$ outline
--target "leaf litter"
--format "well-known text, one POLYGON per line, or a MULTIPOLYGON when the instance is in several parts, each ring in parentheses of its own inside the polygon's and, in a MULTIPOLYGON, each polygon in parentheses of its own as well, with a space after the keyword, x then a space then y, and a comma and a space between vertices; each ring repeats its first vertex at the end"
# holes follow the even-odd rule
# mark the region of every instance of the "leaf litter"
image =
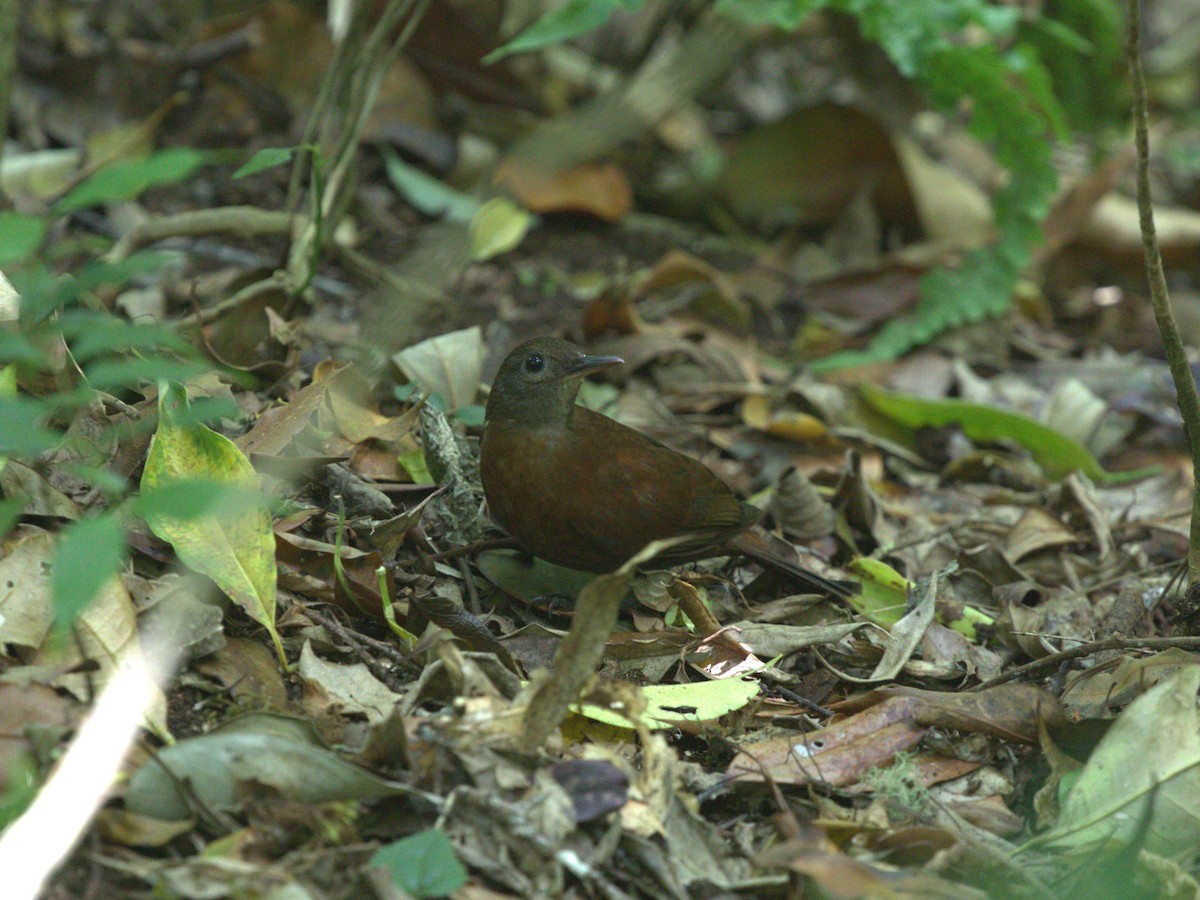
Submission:
MULTIPOLYGON (((169 241, 177 266, 95 294, 112 308, 160 310, 226 374, 157 386, 131 343, 119 373, 80 358, 106 395, 45 427, 65 428, 62 447, 31 453, 6 443, 0 488, 23 505, 0 555, 0 785, 6 805, 27 803, 118 664, 169 632, 182 656, 89 837, 52 878, 47 896, 72 896, 92 877, 112 891, 155 891, 188 897, 281 893, 322 898, 403 889, 419 896, 784 895, 802 881, 830 895, 1056 896, 1089 884, 1079 869, 1130 872, 1154 893, 1195 882, 1197 640, 1174 629, 1171 569, 1185 551, 1190 488, 1173 399, 1149 345, 1128 209, 1114 192, 1116 164, 1102 159, 1064 192, 1031 294, 1007 317, 955 330, 899 362, 813 377, 801 362, 848 347, 913 304, 921 274, 992 237, 980 186, 998 174, 984 147, 915 140, 861 111, 828 103, 741 133, 713 190, 666 192, 720 146, 711 113, 722 103, 745 120, 769 92, 771 47, 724 85, 646 123, 620 105, 579 105, 569 142, 537 128, 508 146, 476 122, 454 135, 431 110, 447 89, 428 52, 456 59, 481 36, 449 6, 429 13, 410 52, 384 58, 379 91, 396 118, 356 135, 394 147, 350 180, 338 157, 312 157, 341 228, 320 236, 314 218, 279 216, 290 166, 312 149, 270 153, 235 177, 237 163, 191 149, 249 134, 256 148, 280 144, 270 118, 319 104, 318 84, 271 56, 282 45, 335 66, 324 24, 280 0, 242 23, 266 30, 261 44, 206 22, 198 42, 277 94, 265 108, 216 77, 185 122, 126 88, 130 122, 175 150, 126 159, 94 182, 23 144, 17 156, 58 187, 8 187, 59 215, 89 207, 116 239, 112 263, 144 244, 169 241), (583 401, 701 459, 762 509, 807 565, 862 585, 848 604, 798 593, 785 575, 733 557, 695 562, 683 576, 644 572, 590 579, 473 540, 495 540, 476 480, 481 403, 500 358, 526 336, 566 333, 627 361, 583 401), (130 555, 67 629, 57 631, 50 573, 71 521, 123 531, 130 555), (585 685, 546 678, 582 603, 608 624, 599 678, 585 685), (270 499, 167 514, 152 496, 186 478, 236 482, 270 499), (221 416, 181 420, 184 399, 225 402, 221 416), (610 142, 641 140, 652 127, 659 144, 639 163, 610 142), (143 489, 127 509, 98 471, 143 489), (836 141, 866 137, 871 160, 843 154, 836 141), (185 180, 229 213, 211 216, 185 180), (455 172, 438 152, 462 138, 455 172), (474 189, 497 160, 492 188, 474 189)), ((497 103, 515 123, 536 103, 528 69, 478 66, 494 37, 460 71, 464 104, 497 103)), ((52 137, 70 148, 121 136, 43 71, 52 137)), ((590 81, 555 57, 549 78, 566 92, 603 89, 607 64, 585 59, 590 81)), ((1195 251, 1197 214, 1179 206, 1162 229, 1169 253, 1195 251)), ((96 348, 70 335, 20 350, 57 367, 96 348)), ((732 65, 744 38, 706 36, 714 67, 732 65)), ((5 376, 32 397, 52 388, 13 367, 5 376)), ((87 53, 89 34, 61 21, 69 47, 87 53)), ((167 47, 127 41, 153 68, 167 47)), ((667 54, 657 65, 684 73, 696 62, 667 54)), ((644 69, 623 99, 648 97, 644 69)))

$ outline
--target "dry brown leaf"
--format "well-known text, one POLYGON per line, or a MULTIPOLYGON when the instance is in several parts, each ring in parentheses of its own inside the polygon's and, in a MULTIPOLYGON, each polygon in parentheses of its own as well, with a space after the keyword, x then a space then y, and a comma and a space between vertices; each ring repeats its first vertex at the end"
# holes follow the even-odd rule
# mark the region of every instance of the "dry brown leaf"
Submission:
POLYGON ((562 212, 581 212, 590 214, 608 222, 618 222, 631 211, 633 204, 632 188, 622 170, 612 163, 585 163, 563 171, 535 169, 532 162, 510 156, 500 164, 495 175, 496 184, 508 190, 517 201, 531 211, 539 213, 562 212))

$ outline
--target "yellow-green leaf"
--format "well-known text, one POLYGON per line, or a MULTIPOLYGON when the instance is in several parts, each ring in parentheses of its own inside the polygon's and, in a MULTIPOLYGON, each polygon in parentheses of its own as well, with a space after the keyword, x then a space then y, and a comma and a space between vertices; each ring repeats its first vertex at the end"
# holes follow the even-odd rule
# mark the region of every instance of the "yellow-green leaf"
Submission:
MULTIPOLYGON (((906 614, 909 581, 885 562, 862 556, 850 562, 846 567, 860 578, 862 589, 860 593, 848 598, 846 602, 857 612, 870 621, 888 630, 906 614)), ((992 626, 995 619, 981 611, 967 605, 950 604, 938 607, 936 617, 939 622, 973 641, 977 639, 976 627, 981 625, 992 626)))
MULTIPOLYGON (((14 398, 17 394, 17 367, 13 364, 0 369, 0 398, 14 398)), ((4 455, 0 455, 0 472, 6 467, 8 457, 4 455)))
POLYGON ((497 197, 485 203, 476 213, 469 226, 472 260, 483 261, 505 253, 519 246, 535 221, 535 216, 505 198, 497 197))
MULTIPOLYGON (((732 678, 684 684, 651 685, 641 688, 646 700, 646 708, 640 718, 649 728, 668 728, 683 722, 692 723, 710 721, 744 706, 759 693, 759 683, 749 679, 732 678)), ((592 704, 578 704, 570 708, 592 719, 618 727, 631 728, 633 724, 628 717, 619 712, 592 704)))
MULTIPOLYGON (((156 535, 172 544, 180 560, 193 570, 209 577, 236 603, 270 632, 282 665, 287 663, 275 625, 276 599, 275 541, 270 515, 261 505, 221 504, 197 517, 182 509, 175 513, 157 503, 146 509, 147 524, 156 535)), ((258 493, 258 477, 245 455, 229 439, 190 418, 185 390, 178 384, 160 385, 159 426, 153 439, 141 483, 142 491, 156 491, 184 481, 211 481, 243 488, 249 493, 258 493)))

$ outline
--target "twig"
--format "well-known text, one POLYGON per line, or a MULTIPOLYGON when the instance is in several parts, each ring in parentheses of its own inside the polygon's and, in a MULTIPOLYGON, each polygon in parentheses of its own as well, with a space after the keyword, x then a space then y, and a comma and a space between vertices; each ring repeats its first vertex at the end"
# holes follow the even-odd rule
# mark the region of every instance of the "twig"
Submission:
POLYGON ((1028 675, 1040 675, 1058 668, 1061 663, 1101 652, 1117 650, 1162 650, 1175 648, 1188 649, 1200 649, 1200 637, 1126 638, 1120 635, 1100 641, 1085 644, 1066 650, 1058 652, 1018 667, 971 688, 977 692, 1028 675))
POLYGON ((129 58, 144 64, 177 66, 183 69, 204 68, 214 65, 230 57, 240 55, 263 45, 262 24, 254 20, 241 27, 222 35, 182 48, 163 43, 131 39, 121 41, 121 49, 129 58))
POLYGON ((517 546, 515 539, 506 537, 507 538, 496 538, 477 541, 434 554, 428 558, 433 562, 443 562, 466 555, 473 555, 491 549, 506 548, 513 548, 517 546))
POLYGON ((414 666, 412 656, 388 642, 381 641, 343 626, 334 616, 324 613, 307 604, 304 613, 328 631, 351 647, 352 652, 368 667, 377 678, 386 684, 391 679, 386 667, 381 665, 376 658, 362 649, 362 645, 369 646, 376 655, 388 658, 396 665, 403 666, 411 671, 414 666))
POLYGON ((771 685, 769 690, 778 694, 788 701, 801 706, 810 712, 828 719, 834 718, 835 712, 822 706, 811 700, 803 697, 794 691, 778 685, 771 685))
POLYGON ((261 235, 287 234, 292 230, 294 217, 287 213, 264 210, 251 206, 229 206, 154 217, 133 228, 122 237, 109 252, 106 258, 110 263, 125 259, 137 246, 169 238, 223 232, 246 238, 261 235))

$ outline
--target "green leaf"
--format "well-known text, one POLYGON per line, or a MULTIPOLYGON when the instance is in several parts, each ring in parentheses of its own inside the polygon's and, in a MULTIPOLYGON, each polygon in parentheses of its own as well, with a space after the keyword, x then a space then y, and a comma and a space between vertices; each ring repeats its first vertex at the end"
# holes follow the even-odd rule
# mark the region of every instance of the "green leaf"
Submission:
POLYGON ((245 163, 233 173, 232 178, 236 180, 287 163, 299 147, 285 147, 283 148, 264 148, 259 150, 245 163))
POLYGON ((184 381, 208 370, 208 366, 199 361, 188 361, 159 356, 150 356, 141 358, 121 359, 102 359, 85 367, 84 373, 90 385, 98 390, 111 392, 115 389, 135 387, 141 383, 165 380, 184 381))
POLYGON ((483 58, 484 64, 490 64, 515 53, 526 52, 570 40, 594 30, 605 24, 617 10, 623 7, 632 10, 640 8, 644 0, 569 0, 564 5, 546 14, 524 31, 483 58))
POLYGON ((910 583, 892 567, 881 561, 859 556, 848 565, 849 570, 861 578, 862 592, 846 599, 851 608, 872 623, 888 629, 902 618, 906 611, 906 599, 910 583))
MULTIPOLYGON (((13 399, 17 396, 17 366, 9 365, 0 370, 0 403, 13 399)), ((0 453, 0 473, 6 467, 8 459, 7 455, 0 453)))
POLYGON ((123 285, 135 277, 156 272, 172 258, 171 254, 149 251, 140 251, 117 263, 93 262, 84 265, 72 275, 55 275, 41 265, 13 273, 12 281, 22 300, 21 311, 21 324, 27 329, 37 326, 50 316, 75 302, 83 295, 103 287, 123 285))
POLYGON ((249 489, 246 485, 204 478, 173 480, 154 488, 143 488, 133 505, 134 513, 143 518, 171 518, 186 522, 213 515, 219 512, 228 514, 266 508, 266 497, 260 492, 249 489))
POLYGON ((9 211, 0 213, 0 267, 6 267, 25 260, 33 254, 41 245, 46 233, 48 222, 43 218, 9 211))
POLYGON ((98 594, 101 589, 118 571, 124 562, 127 552, 123 526, 115 513, 103 513, 66 525, 58 538, 51 579, 56 628, 61 629, 73 622, 98 594))
POLYGON ((446 834, 440 830, 430 829, 415 834, 382 847, 372 855, 369 864, 387 869, 391 876, 393 884, 415 897, 436 897, 449 895, 463 886, 467 879, 467 873, 455 854, 454 848, 446 834))
MULTIPOLYGON (((1093 133, 1125 121, 1128 115, 1127 84, 1124 78, 1124 23, 1122 6, 1106 0, 1059 0, 1036 15, 1022 21, 1021 41, 1034 48, 1048 71, 1057 97, 1073 127, 1093 133)), ((1161 60, 1166 70, 1171 67, 1167 60, 1161 60)))
POLYGON ((73 281, 73 291, 69 296, 75 298, 86 292, 94 291, 103 287, 120 287, 137 277, 155 273, 176 258, 170 253, 151 251, 139 251, 118 262, 97 261, 88 263, 78 270, 73 281))
POLYGON ((716 11, 755 26, 770 25, 789 31, 795 29, 813 12, 828 5, 827 0, 718 0, 716 11))
MULTIPOLYGON (((640 717, 647 726, 653 728, 670 728, 685 722, 693 724, 715 720, 721 716, 743 707, 759 694, 759 682, 749 679, 730 678, 684 684, 649 685, 641 688, 647 704, 640 717)), ((635 725, 627 716, 614 710, 591 704, 578 704, 570 708, 591 719, 622 728, 630 728, 635 725)))
POLYGON ((485 420, 485 407, 475 404, 460 407, 455 410, 454 415, 455 420, 468 427, 482 427, 485 420))
POLYGON ((419 447, 399 454, 396 460, 409 476, 414 484, 433 485, 436 481, 430 473, 427 466, 422 449, 419 447))
POLYGON ((124 353, 140 350, 154 352, 167 351, 185 355, 191 353, 192 348, 173 327, 150 324, 137 324, 120 319, 107 313, 81 309, 73 309, 64 314, 61 321, 61 331, 71 344, 72 355, 81 364, 103 354, 124 353))
POLYGON ((55 204, 55 212, 66 213, 106 203, 129 200, 154 187, 179 183, 190 177, 211 158, 208 153, 196 149, 181 147, 162 150, 141 158, 119 160, 103 167, 72 190, 55 204))
POLYGON ((44 427, 41 422, 48 412, 47 406, 40 402, 26 398, 0 396, 0 457, 9 456, 17 457, 31 456, 58 445, 62 439, 61 433, 44 427))
MULTIPOLYGON (((850 561, 847 568, 859 577, 862 587, 861 592, 848 598, 846 602, 853 609, 873 623, 890 630, 907 613, 907 599, 910 582, 893 568, 882 561, 863 556, 850 561)), ((978 638, 978 626, 990 626, 995 623, 992 617, 973 607, 962 604, 949 604, 937 610, 936 617, 940 623, 962 634, 973 642, 978 638)))
POLYGON ((23 512, 26 500, 22 497, 13 497, 0 502, 0 538, 6 536, 17 523, 23 512))
POLYGON ((885 416, 909 428, 958 426, 967 437, 976 442, 994 442, 1007 439, 1022 445, 1050 477, 1059 478, 1077 470, 1093 480, 1109 484, 1127 482, 1147 477, 1157 470, 1145 469, 1121 472, 1107 472, 1086 448, 1056 431, 1026 416, 1010 411, 954 399, 928 399, 916 396, 888 392, 864 382, 860 387, 863 397, 870 406, 885 416))
POLYGON ((13 363, 38 369, 42 369, 46 364, 46 357, 42 350, 36 344, 23 334, 0 332, 0 364, 8 364, 13 363))
POLYGON ((0 774, 0 782, 6 786, 0 796, 0 831, 4 830, 28 808, 36 797, 39 789, 39 767, 31 752, 18 750, 5 756, 6 770, 0 774))
POLYGON ((386 172, 393 185, 410 204, 424 214, 431 217, 443 216, 450 221, 470 222, 483 204, 479 199, 456 190, 404 161, 393 151, 386 147, 381 150, 385 163, 386 172))
POLYGON ((592 574, 555 565, 546 561, 507 548, 482 551, 476 558, 477 565, 486 578, 504 591, 530 604, 540 597, 560 596, 575 600, 593 579, 592 574))
POLYGON ((1200 726, 1196 698, 1200 683, 1200 667, 1187 664, 1131 702, 1107 730, 1063 800, 1058 820, 1050 831, 1036 837, 1026 845, 1094 855, 1105 848, 1134 846, 1165 859, 1191 858, 1200 826, 1196 800, 1200 795, 1200 726))
POLYGON ((530 229, 537 220, 535 216, 506 198, 496 197, 484 204, 476 213, 469 225, 472 260, 484 261, 512 250, 519 246, 530 229))
POLYGON ((160 750, 131 776, 125 796, 126 808, 138 814, 165 820, 186 819, 196 808, 224 813, 240 808, 247 799, 247 784, 290 802, 312 804, 418 794, 403 783, 389 781, 315 743, 296 726, 285 732, 286 720, 281 720, 278 733, 267 731, 263 716, 248 716, 228 722, 220 730, 182 740, 160 750))
MULTIPOLYGON (((275 539, 270 516, 262 507, 225 506, 195 518, 148 503, 146 523, 157 536, 172 543, 181 561, 190 568, 211 578, 229 597, 269 631, 282 665, 287 668, 285 653, 275 625, 276 596, 275 539)), ((258 477, 245 455, 227 438, 191 419, 182 385, 160 385, 159 426, 152 442, 140 487, 146 492, 165 489, 184 481, 206 480, 224 483, 254 493, 258 490, 258 477)))
POLYGON ((944 37, 911 61, 938 106, 952 110, 965 95, 974 100, 970 131, 977 137, 994 145, 997 161, 1009 171, 1010 179, 993 201, 998 240, 994 245, 971 251, 956 269, 932 271, 921 280, 921 298, 913 314, 888 322, 865 351, 841 353, 816 362, 812 368, 818 372, 894 358, 950 328, 977 322, 1008 310, 1020 272, 1029 262, 1032 247, 1041 240, 1041 225, 1057 183, 1047 122, 1060 123, 1063 115, 1044 86, 1044 72, 1025 56, 1010 54, 1008 60, 1025 60, 1027 73, 1036 83, 1032 92, 1043 107, 1040 115, 1030 102, 1030 92, 1016 89, 1010 64, 992 45, 963 46, 948 44, 944 37))

